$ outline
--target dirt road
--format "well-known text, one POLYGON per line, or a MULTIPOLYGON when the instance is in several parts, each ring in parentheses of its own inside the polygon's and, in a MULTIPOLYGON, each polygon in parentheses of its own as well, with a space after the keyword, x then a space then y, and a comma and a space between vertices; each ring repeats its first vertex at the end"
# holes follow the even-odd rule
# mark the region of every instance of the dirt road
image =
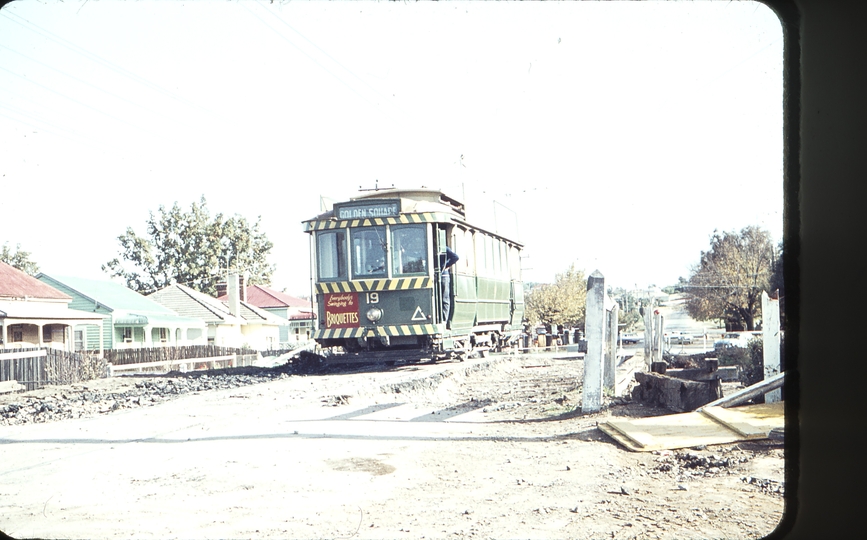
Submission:
MULTIPOLYGON (((155 406, 94 406, 90 417, 0 427, 0 530, 16 538, 608 538, 759 538, 771 532, 781 520, 784 506, 783 447, 768 440, 663 453, 631 453, 596 429, 596 422, 611 416, 642 416, 668 413, 617 400, 599 414, 583 416, 574 412, 580 403, 581 361, 544 356, 495 357, 471 362, 304 376, 290 375, 243 386, 196 390, 150 401, 155 406)), ((167 386, 168 378, 130 379, 97 380, 85 390, 93 394, 144 389, 147 381, 167 386)), ((49 395, 70 397, 83 388, 60 387, 43 391, 40 402, 50 402, 49 395)), ((14 402, 27 411, 25 395, 0 399, 0 407, 14 402)))

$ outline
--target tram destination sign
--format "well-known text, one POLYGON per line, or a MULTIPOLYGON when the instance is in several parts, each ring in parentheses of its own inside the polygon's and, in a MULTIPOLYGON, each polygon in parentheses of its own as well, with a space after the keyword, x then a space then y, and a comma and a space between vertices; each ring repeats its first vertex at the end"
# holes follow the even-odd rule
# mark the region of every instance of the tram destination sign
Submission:
POLYGON ((355 201, 347 203, 335 204, 335 214, 338 219, 367 219, 372 218, 395 217, 400 214, 400 199, 382 199, 373 201, 355 201))

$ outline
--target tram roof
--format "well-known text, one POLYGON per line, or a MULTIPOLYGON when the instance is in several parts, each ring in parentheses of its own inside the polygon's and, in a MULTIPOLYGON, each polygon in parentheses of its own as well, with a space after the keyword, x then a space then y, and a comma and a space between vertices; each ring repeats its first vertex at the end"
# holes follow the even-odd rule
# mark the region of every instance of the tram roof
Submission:
MULTIPOLYGON (((379 200, 400 200, 401 214, 432 212, 446 212, 456 214, 461 217, 465 217, 465 209, 463 203, 439 190, 427 188, 404 189, 394 188, 384 188, 382 189, 368 190, 350 198, 346 201, 336 202, 334 206, 355 202, 379 200)), ((305 222, 321 220, 336 219, 335 211, 333 207, 331 210, 324 212, 305 222)))
POLYGON ((439 190, 427 188, 404 189, 396 188, 384 188, 364 192, 345 201, 335 203, 334 208, 302 222, 307 232, 337 227, 338 222, 368 221, 375 222, 389 220, 396 220, 409 222, 448 221, 503 239, 515 245, 522 246, 520 242, 472 224, 466 220, 465 207, 463 203, 439 190), (399 200, 400 216, 386 218, 339 219, 335 209, 344 205, 377 201, 395 201, 399 200), (406 217, 412 214, 430 216, 430 219, 410 219, 406 217))

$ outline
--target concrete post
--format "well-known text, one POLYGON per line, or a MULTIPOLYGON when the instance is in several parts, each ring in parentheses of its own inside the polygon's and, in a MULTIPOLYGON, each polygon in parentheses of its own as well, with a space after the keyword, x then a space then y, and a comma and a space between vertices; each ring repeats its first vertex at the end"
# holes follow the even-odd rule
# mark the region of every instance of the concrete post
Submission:
POLYGON ((664 317, 660 314, 654 313, 654 321, 653 325, 654 329, 653 342, 653 361, 658 362, 663 361, 664 339, 664 317))
POLYGON ((587 342, 587 350, 584 360, 584 377, 582 393, 582 413, 588 413, 601 411, 602 397, 603 371, 603 354, 605 327, 605 314, 604 301, 605 295, 604 276, 596 269, 588 279, 587 286, 585 321, 585 338, 587 342))
MULTIPOLYGON (((762 312, 763 346, 764 379, 768 379, 780 373, 780 332, 779 299, 771 299, 763 290, 762 295, 762 312)), ((779 402, 782 398, 780 389, 776 389, 765 394, 765 403, 779 402)))
POLYGON ((653 361, 652 355, 653 345, 653 319, 654 303, 652 299, 650 304, 644 307, 644 325, 645 329, 644 342, 644 355, 646 363, 647 372, 651 370, 651 365, 653 361))
POLYGON ((617 337, 618 333, 617 327, 618 321, 618 304, 606 296, 605 300, 606 306, 606 346, 603 375, 604 388, 610 390, 614 396, 616 388, 617 337))

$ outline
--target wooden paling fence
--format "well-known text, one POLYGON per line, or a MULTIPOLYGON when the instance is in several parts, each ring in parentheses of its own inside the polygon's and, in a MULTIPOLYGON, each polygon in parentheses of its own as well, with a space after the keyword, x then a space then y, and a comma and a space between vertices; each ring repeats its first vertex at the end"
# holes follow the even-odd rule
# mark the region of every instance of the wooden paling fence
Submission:
POLYGON ((94 354, 71 353, 56 349, 46 348, 19 349, 0 353, 0 391, 34 390, 50 384, 72 384, 94 379, 108 377, 117 372, 168 371, 172 369, 181 369, 188 371, 252 365, 260 356, 255 350, 214 346, 187 346, 183 347, 160 347, 104 351, 104 359, 94 354))
POLYGON ((198 346, 162 347, 127 349, 115 349, 106 351, 105 356, 111 366, 111 373, 124 372, 169 371, 176 369, 187 371, 232 367, 249 366, 259 357, 259 353, 251 349, 225 347, 210 345, 198 346))
POLYGON ((71 384, 102 377, 109 376, 108 363, 104 360, 90 355, 75 353, 49 348, 36 348, 32 349, 23 349, 0 353, 0 382, 14 381, 23 386, 25 390, 32 390, 40 388, 48 384, 71 384))
POLYGON ((250 349, 236 348, 211 345, 203 345, 199 346, 157 347, 123 349, 112 349, 104 352, 107 361, 116 366, 127 364, 145 363, 172 360, 195 359, 229 355, 232 354, 257 356, 257 351, 250 349))

